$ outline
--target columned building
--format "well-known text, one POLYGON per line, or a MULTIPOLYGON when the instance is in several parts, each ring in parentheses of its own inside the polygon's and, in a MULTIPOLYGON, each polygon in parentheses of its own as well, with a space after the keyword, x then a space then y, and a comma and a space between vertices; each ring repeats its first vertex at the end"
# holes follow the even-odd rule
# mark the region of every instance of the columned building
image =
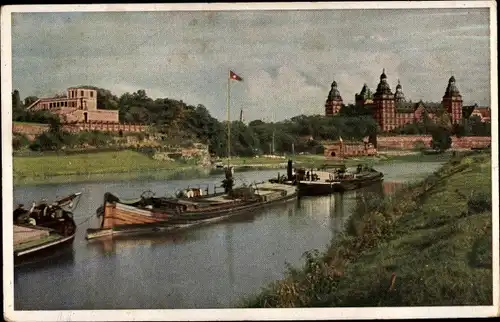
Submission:
POLYGON ((41 98, 31 104, 28 109, 33 111, 40 110, 46 110, 58 115, 61 119, 62 122, 77 122, 81 123, 96 122, 119 123, 119 117, 118 110, 108 110, 98 109, 97 104, 97 92, 95 89, 84 87, 72 87, 67 89, 66 97, 59 97, 41 98))

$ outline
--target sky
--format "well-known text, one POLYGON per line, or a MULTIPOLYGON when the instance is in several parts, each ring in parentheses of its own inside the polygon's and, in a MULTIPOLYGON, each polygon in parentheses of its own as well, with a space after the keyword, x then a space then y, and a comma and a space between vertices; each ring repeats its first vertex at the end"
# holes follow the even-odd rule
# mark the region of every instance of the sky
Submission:
POLYGON ((149 97, 178 99, 195 106, 202 103, 216 118, 225 119, 229 68, 242 77, 244 82, 230 81, 231 119, 238 118, 242 108, 244 121, 259 119, 266 121, 280 120, 303 114, 324 114, 324 106, 331 84, 335 79, 345 104, 352 103, 365 82, 374 92, 384 67, 393 93, 399 79, 408 100, 441 101, 450 76, 454 75, 465 104, 490 105, 490 45, 489 8, 461 9, 310 10, 272 11, 199 11, 31 13, 12 13, 12 65, 13 89, 18 89, 22 98, 32 95, 45 97, 64 92, 67 87, 85 84, 109 89, 116 95, 144 89, 149 97))

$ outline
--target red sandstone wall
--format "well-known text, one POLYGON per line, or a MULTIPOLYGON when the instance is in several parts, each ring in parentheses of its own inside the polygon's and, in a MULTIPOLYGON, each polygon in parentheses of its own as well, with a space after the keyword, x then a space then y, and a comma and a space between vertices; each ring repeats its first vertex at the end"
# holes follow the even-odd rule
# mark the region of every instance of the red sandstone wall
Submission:
POLYGON ((118 110, 95 110, 93 111, 89 111, 89 120, 93 121, 108 122, 112 122, 119 123, 119 114, 118 110))
POLYGON ((49 130, 49 125, 43 124, 25 124, 13 123, 12 126, 12 132, 15 133, 23 134, 28 135, 39 135, 49 130))
POLYGON ((89 131, 117 132, 121 131, 125 133, 128 132, 135 132, 133 133, 141 132, 145 132, 147 127, 146 125, 130 124, 109 123, 97 122, 91 122, 87 123, 78 123, 68 124, 64 125, 64 129, 70 132, 89 131))
MULTIPOLYGON (((409 135, 405 136, 377 137, 377 149, 413 149, 418 141, 422 141, 427 148, 431 146, 432 137, 429 135, 409 135)), ((491 144, 491 137, 463 137, 459 138, 455 137, 452 137, 452 148, 466 148, 464 149, 472 148, 485 147, 491 144)))
MULTIPOLYGON (((147 125, 129 124, 107 123, 98 122, 100 123, 93 122, 95 123, 89 122, 91 123, 72 123, 64 124, 63 127, 64 130, 73 133, 81 131, 92 131, 117 132, 121 131, 125 133, 129 132, 136 133, 141 132, 145 132, 147 128, 147 125)), ((13 133, 18 133, 33 136, 39 135, 49 130, 49 125, 43 124, 23 124, 13 123, 13 133)))

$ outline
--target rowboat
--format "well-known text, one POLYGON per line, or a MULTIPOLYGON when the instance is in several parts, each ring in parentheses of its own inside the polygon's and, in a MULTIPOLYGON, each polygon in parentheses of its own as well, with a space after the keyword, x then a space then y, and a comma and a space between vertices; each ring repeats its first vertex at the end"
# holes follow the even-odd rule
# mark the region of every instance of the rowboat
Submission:
POLYGON ((19 205, 14 211, 13 240, 14 247, 13 251, 14 255, 14 263, 18 264, 28 259, 39 258, 43 258, 66 246, 71 245, 75 237, 77 226, 73 218, 72 210, 75 206, 74 201, 79 199, 81 193, 79 192, 58 200, 50 204, 44 201, 38 203, 33 203, 31 209, 26 210, 23 205, 19 205))
POLYGON ((248 213, 269 206, 291 201, 297 198, 297 192, 296 187, 282 184, 264 183, 257 183, 247 186, 232 188, 232 182, 227 181, 232 179, 231 174, 226 176, 224 192, 205 194, 198 188, 186 189, 180 192, 174 197, 156 197, 144 194, 138 199, 129 201, 123 200, 110 193, 105 193, 103 205, 97 211, 97 215, 101 220, 100 227, 88 229, 86 235, 87 240, 113 235, 126 234, 136 234, 171 231, 224 220, 244 213, 248 213))

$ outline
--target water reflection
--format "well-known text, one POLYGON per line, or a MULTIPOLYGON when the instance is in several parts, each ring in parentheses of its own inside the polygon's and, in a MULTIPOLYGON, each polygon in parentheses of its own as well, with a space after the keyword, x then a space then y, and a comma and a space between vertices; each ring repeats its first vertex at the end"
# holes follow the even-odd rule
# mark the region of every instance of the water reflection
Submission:
MULTIPOLYGON (((395 185, 390 181, 397 181, 400 174, 406 176, 435 171, 439 164, 425 168, 415 166, 409 170, 406 164, 385 165, 379 169, 388 175, 382 187, 368 187, 358 191, 322 197, 311 197, 234 217, 226 221, 168 234, 157 233, 146 236, 125 236, 88 242, 84 238, 86 228, 97 226, 97 221, 93 220, 80 226, 73 246, 74 250, 71 257, 49 265, 41 265, 37 268, 15 269, 15 310, 44 309, 162 309, 215 308, 232 307, 239 304, 242 298, 258 292, 267 284, 283 277, 286 262, 296 266, 302 265, 304 252, 313 249, 323 250, 338 233, 343 230, 351 215, 362 211, 377 194, 390 193, 395 185), (51 289, 51 296, 46 296, 46 289, 51 289)), ((142 181, 72 184, 17 188, 13 191, 16 201, 37 200, 41 197, 64 195, 68 192, 83 191, 79 207, 75 213, 75 221, 80 222, 94 212, 102 202, 103 194, 108 191, 115 193, 124 198, 133 198, 145 190, 151 190, 160 195, 188 185, 219 184, 221 179, 218 175, 206 178, 181 181, 142 181)), ((274 170, 249 172, 245 174, 249 181, 261 181, 276 174, 274 170)))
POLYGON ((62 266, 69 266, 73 264, 75 258, 73 249, 69 247, 66 247, 55 252, 48 257, 46 255, 43 257, 33 257, 27 260, 24 260, 20 262, 15 264, 16 270, 20 272, 27 271, 31 271, 39 269, 45 269, 53 267, 62 266))

